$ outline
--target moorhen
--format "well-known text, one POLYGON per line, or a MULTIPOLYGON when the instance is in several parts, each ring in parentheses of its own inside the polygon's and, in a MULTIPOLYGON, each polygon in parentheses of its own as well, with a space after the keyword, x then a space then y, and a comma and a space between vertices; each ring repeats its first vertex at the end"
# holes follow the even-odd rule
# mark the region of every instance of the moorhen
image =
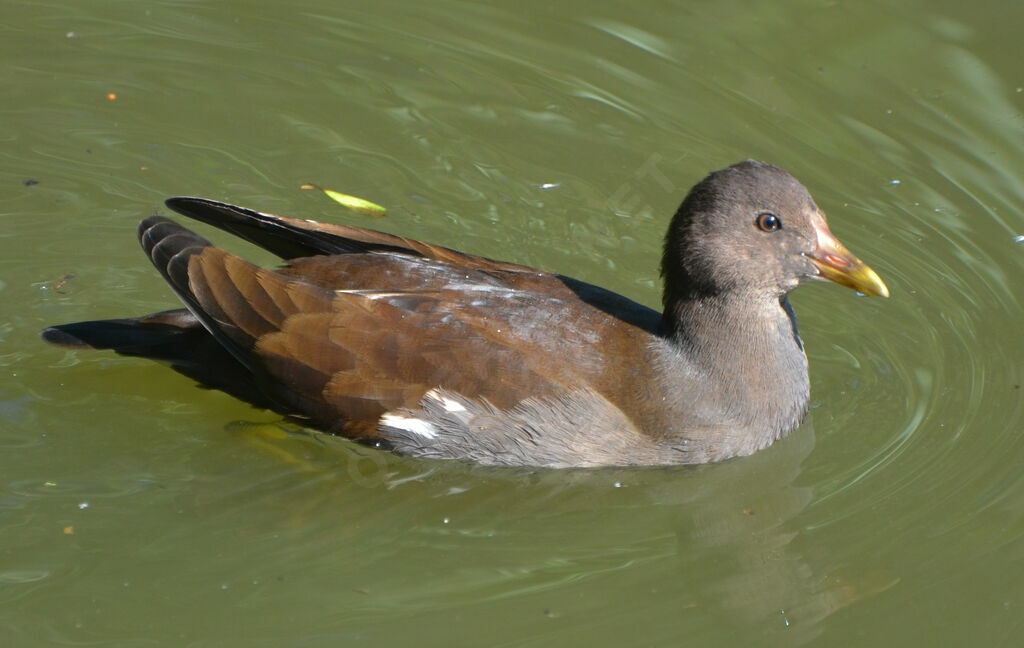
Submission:
POLYGON ((366 229, 270 215, 207 199, 176 196, 165 203, 174 211, 233 233, 287 260, 281 270, 267 270, 228 253, 175 222, 158 215, 143 220, 137 233, 146 253, 187 308, 134 318, 74 323, 45 329, 44 339, 63 346, 101 348, 162 361, 196 381, 329 432, 415 457, 462 459, 489 465, 569 467, 706 463, 754 453, 793 430, 805 415, 809 396, 807 361, 787 293, 809 279, 827 279, 870 295, 889 296, 881 278, 837 241, 807 190, 785 170, 762 162, 746 161, 710 174, 690 191, 669 225, 661 267, 665 282, 662 314, 605 289, 571 278, 366 229))

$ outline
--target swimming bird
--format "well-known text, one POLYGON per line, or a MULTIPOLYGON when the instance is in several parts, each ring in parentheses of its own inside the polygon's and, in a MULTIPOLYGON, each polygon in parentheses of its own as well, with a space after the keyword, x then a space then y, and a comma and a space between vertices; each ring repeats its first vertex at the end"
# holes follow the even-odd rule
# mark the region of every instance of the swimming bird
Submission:
POLYGON ((620 295, 573 278, 366 229, 277 216, 203 198, 178 197, 167 200, 169 209, 250 241, 286 260, 280 269, 265 269, 227 252, 174 221, 158 215, 143 220, 137 229, 141 246, 185 307, 135 318, 71 323, 45 329, 43 339, 65 347, 107 349, 161 361, 200 383, 331 433, 414 457, 465 460, 488 465, 570 467, 707 463, 752 454, 798 427, 810 399, 807 360, 787 293, 806 281, 827 279, 867 295, 889 296, 881 278, 837 240, 806 188, 782 168, 747 160, 708 175, 689 192, 669 224, 662 257, 663 309, 660 313, 620 295))

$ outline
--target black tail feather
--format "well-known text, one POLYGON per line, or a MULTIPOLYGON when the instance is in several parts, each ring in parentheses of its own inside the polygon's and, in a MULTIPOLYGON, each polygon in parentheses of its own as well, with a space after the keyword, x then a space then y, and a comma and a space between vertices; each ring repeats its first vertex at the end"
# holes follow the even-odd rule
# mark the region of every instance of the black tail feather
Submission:
POLYGON ((260 408, 278 409, 259 389, 252 373, 218 342, 189 310, 179 309, 148 315, 143 317, 79 322, 51 327, 42 331, 42 338, 47 342, 69 348, 109 349, 126 356, 144 357, 169 364, 175 370, 208 388, 220 390, 260 408))

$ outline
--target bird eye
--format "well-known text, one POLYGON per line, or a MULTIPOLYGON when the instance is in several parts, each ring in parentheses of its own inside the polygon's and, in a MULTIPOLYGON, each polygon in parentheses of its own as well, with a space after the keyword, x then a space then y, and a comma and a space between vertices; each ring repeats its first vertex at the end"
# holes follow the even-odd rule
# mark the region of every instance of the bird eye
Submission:
POLYGON ((763 231, 768 232, 773 232, 782 228, 782 222, 776 215, 770 212, 763 212, 758 215, 756 222, 757 226, 763 231))

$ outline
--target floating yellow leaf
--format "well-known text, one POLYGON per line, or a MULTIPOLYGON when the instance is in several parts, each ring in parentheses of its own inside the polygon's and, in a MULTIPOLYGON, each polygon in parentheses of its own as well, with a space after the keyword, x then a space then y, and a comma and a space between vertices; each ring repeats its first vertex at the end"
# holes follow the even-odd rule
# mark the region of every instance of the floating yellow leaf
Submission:
POLYGON ((372 217, 382 217, 386 215, 386 208, 377 204, 361 198, 328 189, 309 183, 300 186, 303 189, 318 189, 330 198, 349 209, 361 214, 372 217))

